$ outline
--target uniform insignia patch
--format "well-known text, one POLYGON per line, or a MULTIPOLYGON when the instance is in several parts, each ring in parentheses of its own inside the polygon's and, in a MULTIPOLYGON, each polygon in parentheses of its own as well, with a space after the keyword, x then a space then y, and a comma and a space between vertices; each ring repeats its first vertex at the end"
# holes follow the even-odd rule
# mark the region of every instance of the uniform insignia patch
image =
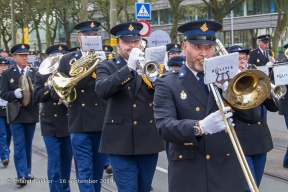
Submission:
POLYGON ((259 58, 258 60, 257 58, 257 62, 260 62, 259 58))
POLYGON ((199 28, 203 31, 201 32, 206 32, 208 29, 207 24, 205 22, 202 27, 199 28))
POLYGON ((95 26, 94 22, 93 21, 90 25, 91 28, 94 28, 95 26))
POLYGON ((184 91, 183 89, 182 92, 180 93, 180 97, 183 101, 184 100, 187 98, 187 95, 184 91))
POLYGON ((94 71, 92 74, 92 78, 96 79, 96 73, 94 71))
POLYGON ((183 72, 181 73, 180 74, 181 77, 185 75, 184 74, 183 72))
POLYGON ((134 28, 130 23, 130 26, 127 28, 131 31, 135 30, 134 29, 134 28))
POLYGON ((10 83, 13 83, 14 81, 13 77, 12 79, 11 77, 10 83))

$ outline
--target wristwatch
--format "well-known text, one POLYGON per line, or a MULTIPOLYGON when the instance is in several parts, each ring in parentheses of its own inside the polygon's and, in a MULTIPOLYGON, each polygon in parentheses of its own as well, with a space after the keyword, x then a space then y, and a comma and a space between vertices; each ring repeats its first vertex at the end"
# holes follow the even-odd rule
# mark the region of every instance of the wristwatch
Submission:
POLYGON ((194 131, 194 135, 197 136, 202 136, 201 130, 199 125, 199 121, 197 120, 194 124, 193 129, 194 131))

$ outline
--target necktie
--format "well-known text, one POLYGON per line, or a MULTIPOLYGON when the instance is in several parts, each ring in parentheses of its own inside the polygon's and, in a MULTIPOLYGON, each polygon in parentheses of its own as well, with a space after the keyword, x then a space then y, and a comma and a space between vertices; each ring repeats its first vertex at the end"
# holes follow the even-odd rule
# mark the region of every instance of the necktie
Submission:
POLYGON ((21 75, 24 75, 24 70, 22 68, 21 73, 21 75))
POLYGON ((207 94, 208 96, 209 92, 207 85, 204 83, 204 73, 202 72, 198 72, 197 75, 198 78, 199 76, 199 80, 198 80, 201 86, 202 86, 204 90, 207 94))
POLYGON ((265 58, 267 58, 266 53, 264 50, 263 54, 265 58))

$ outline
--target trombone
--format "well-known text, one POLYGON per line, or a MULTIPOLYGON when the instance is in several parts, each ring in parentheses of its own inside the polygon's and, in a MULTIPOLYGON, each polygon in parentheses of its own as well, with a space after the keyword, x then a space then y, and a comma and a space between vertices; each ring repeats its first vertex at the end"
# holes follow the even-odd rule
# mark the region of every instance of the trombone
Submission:
MULTIPOLYGON (((250 70, 238 73, 231 81, 228 85, 227 93, 226 94, 226 98, 231 106, 241 109, 249 109, 259 105, 266 99, 270 92, 270 81, 267 75, 260 71, 256 71, 250 70), (259 74, 261 74, 261 78, 259 78, 259 74), (254 96, 258 97, 256 100, 254 96), (254 99, 253 101, 248 99, 254 99)), ((232 124, 230 120, 226 118, 223 110, 224 104, 221 96, 218 90, 214 84, 209 84, 210 87, 213 93, 215 100, 223 119, 229 135, 232 144, 245 177, 251 191, 252 192, 260 192, 256 184, 247 162, 241 146, 236 133, 232 124)), ((225 48, 217 38, 215 47, 219 55, 224 55, 228 54, 225 48)), ((218 83, 223 84, 223 80, 218 83)))

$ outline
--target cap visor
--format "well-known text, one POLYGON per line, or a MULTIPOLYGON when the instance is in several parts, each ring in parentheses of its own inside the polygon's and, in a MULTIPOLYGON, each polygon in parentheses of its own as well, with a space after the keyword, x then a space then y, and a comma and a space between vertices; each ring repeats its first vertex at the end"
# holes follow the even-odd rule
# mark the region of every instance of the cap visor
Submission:
POLYGON ((14 53, 14 55, 18 54, 21 55, 19 54, 24 55, 29 55, 29 52, 16 52, 18 53, 14 53))
POLYGON ((88 30, 86 31, 79 31, 80 33, 87 34, 92 34, 97 35, 98 33, 98 31, 94 31, 88 30))
POLYGON ((271 42, 270 41, 270 40, 260 40, 265 43, 271 42))
POLYGON ((139 40, 142 38, 139 36, 124 36, 120 37, 121 40, 128 41, 134 41, 139 40))
POLYGON ((215 41, 207 40, 191 40, 187 39, 188 42, 192 44, 201 45, 214 45, 217 43, 215 41))

